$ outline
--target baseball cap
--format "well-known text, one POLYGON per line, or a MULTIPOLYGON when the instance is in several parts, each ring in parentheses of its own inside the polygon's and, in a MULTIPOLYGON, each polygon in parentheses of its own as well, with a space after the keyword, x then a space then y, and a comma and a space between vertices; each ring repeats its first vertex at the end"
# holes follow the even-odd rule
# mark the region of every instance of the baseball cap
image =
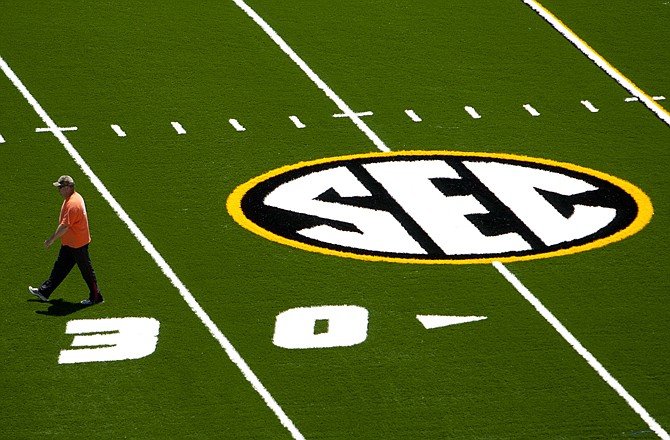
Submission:
POLYGON ((67 175, 64 175, 59 177, 58 181, 53 183, 53 185, 57 187, 74 186, 74 181, 72 177, 67 175))

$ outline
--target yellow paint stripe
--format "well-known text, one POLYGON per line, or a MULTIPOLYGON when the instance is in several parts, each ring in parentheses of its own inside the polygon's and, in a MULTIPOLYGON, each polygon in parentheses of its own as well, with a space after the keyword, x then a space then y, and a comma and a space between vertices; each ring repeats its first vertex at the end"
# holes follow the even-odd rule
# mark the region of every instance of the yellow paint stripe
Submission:
POLYGON ((670 113, 640 88, 613 66, 551 12, 535 0, 521 0, 530 7, 558 31, 607 74, 614 79, 631 94, 637 97, 652 111, 663 121, 670 127, 670 113))
POLYGON ((270 171, 239 186, 232 192, 227 201, 227 210, 236 222, 248 230, 269 240, 303 250, 329 255, 376 262, 389 262, 411 264, 449 264, 454 265, 477 264, 489 264, 495 261, 503 263, 540 259, 573 254, 605 246, 624 239, 640 231, 649 223, 653 215, 653 206, 648 196, 641 190, 629 182, 599 171, 568 163, 525 156, 500 153, 479 153, 444 151, 397 151, 386 153, 375 152, 326 158, 289 165, 270 171), (246 193, 262 182, 284 173, 306 167, 334 162, 366 158, 387 157, 390 156, 423 156, 432 157, 439 156, 482 157, 535 163, 565 169, 592 176, 609 182, 622 189, 634 199, 638 207, 638 215, 628 227, 610 236, 585 244, 551 252, 530 255, 493 258, 453 259, 432 260, 428 259, 399 258, 368 255, 333 250, 303 243, 280 236, 262 228, 247 218, 241 207, 242 200, 246 193))

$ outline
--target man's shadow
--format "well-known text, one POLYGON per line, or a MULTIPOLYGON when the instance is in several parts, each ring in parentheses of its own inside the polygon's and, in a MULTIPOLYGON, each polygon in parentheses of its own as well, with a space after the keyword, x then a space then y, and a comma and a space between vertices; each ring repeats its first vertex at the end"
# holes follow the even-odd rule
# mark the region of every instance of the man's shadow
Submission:
MULTIPOLYGON (((62 299, 56 299, 52 300, 49 300, 49 308, 46 310, 37 310, 36 313, 39 314, 53 316, 66 316, 76 312, 83 309, 87 307, 87 306, 80 303, 79 302, 75 303, 65 301, 62 299)), ((35 300, 29 300, 35 302, 42 302, 35 300)))

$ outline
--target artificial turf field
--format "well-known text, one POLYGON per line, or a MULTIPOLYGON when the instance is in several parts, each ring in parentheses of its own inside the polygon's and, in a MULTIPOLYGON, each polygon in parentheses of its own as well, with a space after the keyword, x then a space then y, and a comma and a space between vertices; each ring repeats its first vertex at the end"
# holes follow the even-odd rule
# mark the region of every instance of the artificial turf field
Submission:
MULTIPOLYGON (((654 102, 656 114, 606 73, 523 1, 247 1, 253 9, 322 82, 315 82, 239 5, 231 1, 174 2, 8 1, 0 9, 0 56, 5 64, 0 80, 0 159, 3 171, 0 348, 0 438, 54 438, 563 439, 670 438, 670 322, 668 149, 670 145, 666 95, 670 94, 670 5, 666 0, 546 1, 541 4, 654 102), (228 197, 238 186, 269 171, 305 161, 379 151, 382 146, 391 151, 414 150, 515 154, 574 164, 624 179, 642 190, 653 203, 654 217, 640 232, 605 246, 551 258, 493 264, 411 264, 343 258, 277 243, 244 229, 229 213, 228 197), (88 293, 76 269, 45 305, 27 293, 27 285, 39 285, 49 274, 58 246, 43 250, 42 242, 55 230, 61 199, 51 184, 62 174, 72 174, 87 204, 92 236, 91 254, 106 304, 83 309, 77 305, 88 293), (76 350, 67 322, 131 317, 150 318, 160 324, 155 350, 137 359, 97 362, 59 363, 61 350, 76 350), (323 305, 345 314, 362 339, 348 346, 296 349, 275 344, 282 312, 324 310, 323 305), (509 270, 601 365, 595 369, 504 276, 509 270), (428 330, 416 315, 487 317, 478 321, 428 330), (367 312, 367 320, 348 314, 354 310, 367 312)), ((334 317, 314 320, 313 335, 339 335, 334 317)))

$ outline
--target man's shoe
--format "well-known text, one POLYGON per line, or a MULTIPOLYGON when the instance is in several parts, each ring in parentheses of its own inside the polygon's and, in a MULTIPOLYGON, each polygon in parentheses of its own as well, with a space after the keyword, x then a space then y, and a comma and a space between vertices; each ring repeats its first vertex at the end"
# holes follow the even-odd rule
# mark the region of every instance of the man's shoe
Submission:
POLYGON ((48 298, 41 294, 38 288, 35 288, 31 286, 30 285, 28 289, 31 294, 36 296, 43 302, 48 302, 48 298))
POLYGON ((102 300, 95 302, 90 299, 86 299, 86 300, 81 301, 81 304, 87 306, 104 303, 104 300, 102 300))

